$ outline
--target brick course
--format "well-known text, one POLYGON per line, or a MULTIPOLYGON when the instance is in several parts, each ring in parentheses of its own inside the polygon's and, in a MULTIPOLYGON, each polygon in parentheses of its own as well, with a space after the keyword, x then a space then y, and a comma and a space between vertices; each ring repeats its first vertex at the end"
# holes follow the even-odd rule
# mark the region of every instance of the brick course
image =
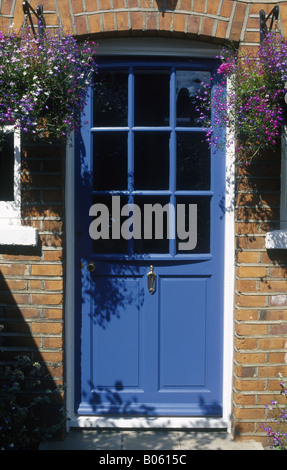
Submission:
MULTIPOLYGON (((265 434, 260 428, 266 417, 265 405, 279 390, 278 373, 287 374, 286 358, 287 300, 286 288, 287 258, 286 253, 267 252, 265 248, 265 235, 268 230, 279 228, 280 216, 280 148, 276 153, 264 156, 249 168, 237 167, 236 190, 236 213, 235 220, 236 242, 235 262, 236 266, 234 329, 233 409, 233 428, 238 439, 257 439, 267 444, 265 434)), ((37 227, 40 233, 41 247, 31 252, 0 251, 0 323, 5 325, 1 346, 7 357, 21 349, 45 362, 52 378, 59 383, 64 384, 64 355, 63 336, 64 314, 64 248, 63 237, 65 224, 64 215, 64 190, 63 149, 52 149, 27 145, 23 147, 22 190, 22 211, 23 223, 37 227)), ((101 0, 97 3, 93 0, 42 0, 48 29, 63 23, 67 29, 80 38, 87 36, 98 38, 137 35, 175 37, 204 40, 220 44, 229 39, 239 43, 241 48, 255 47, 259 40, 259 10, 264 9, 267 15, 277 3, 280 7, 279 27, 286 36, 287 26, 287 1, 270 2, 219 0, 162 0, 126 0, 101 0)), ((5 32, 12 28, 19 30, 23 22, 22 3, 3 0, 0 4, 0 29, 5 32)), ((31 5, 36 8, 39 1, 31 0, 31 5)))

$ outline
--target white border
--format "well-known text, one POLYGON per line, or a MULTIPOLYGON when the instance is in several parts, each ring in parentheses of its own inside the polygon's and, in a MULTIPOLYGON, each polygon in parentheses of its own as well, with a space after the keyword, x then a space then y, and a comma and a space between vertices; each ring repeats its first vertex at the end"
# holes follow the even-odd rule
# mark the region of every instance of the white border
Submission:
MULTIPOLYGON (((75 282, 74 272, 75 266, 74 248, 75 244, 74 232, 75 226, 75 186, 74 149, 73 142, 67 144, 66 173, 66 226, 67 230, 66 249, 66 316, 65 320, 66 334, 65 354, 67 383, 66 406, 68 416, 67 427, 83 427, 96 428, 100 427, 127 428, 151 428, 225 429, 231 433, 232 387, 233 341, 234 282, 235 269, 234 212, 235 178, 234 155, 234 149, 229 145, 226 153, 226 194, 224 274, 224 317, 223 362, 223 414, 222 418, 178 417, 134 417, 128 418, 79 416, 74 414, 74 365, 75 361, 74 340, 75 308, 74 302, 75 282)), ((185 48, 178 47, 180 41, 165 40, 165 49, 157 48, 160 42, 153 40, 153 54, 172 56, 171 50, 178 56, 187 56, 215 57, 219 50, 207 45, 203 56, 202 43, 197 43, 185 41, 185 48)), ((145 55, 148 51, 143 47, 144 41, 139 41, 140 49, 136 51, 136 40, 122 40, 119 45, 118 40, 105 40, 100 46, 101 54, 107 55, 112 49, 114 53, 125 55, 125 50, 132 50, 140 55, 145 55), (119 48, 115 48, 117 43, 119 48)))
POLYGON ((281 138, 281 165, 280 198, 280 229, 271 231, 266 233, 265 241, 265 245, 266 249, 287 249, 287 185, 286 187, 287 179, 287 128, 285 125, 281 138))
POLYGON ((20 131, 12 126, 4 126, 4 132, 9 132, 13 131, 14 135, 14 201, 0 201, 0 219, 1 225, 5 223, 5 225, 14 225, 19 223, 20 218, 21 196, 20 180, 21 164, 21 146, 20 131))
POLYGON ((36 228, 21 225, 21 136, 20 129, 16 128, 13 126, 4 126, 4 132, 13 131, 14 135, 14 186, 13 190, 14 194, 14 201, 0 201, 0 245, 11 246, 36 246, 38 242, 38 232, 36 228))
MULTIPOLYGON (((74 373, 75 355, 74 339, 75 337, 75 305, 74 301, 75 283, 75 252, 74 254, 75 243, 75 159, 74 136, 72 135, 71 140, 67 142, 66 153, 66 176, 65 180, 66 234, 66 261, 65 294, 65 322, 66 340, 64 344, 65 352, 64 357, 66 362, 65 365, 67 381, 66 384, 66 402, 67 418, 75 421, 74 410, 75 397, 74 394, 74 381, 75 377, 74 373)), ((67 428, 72 422, 67 421, 67 428)))

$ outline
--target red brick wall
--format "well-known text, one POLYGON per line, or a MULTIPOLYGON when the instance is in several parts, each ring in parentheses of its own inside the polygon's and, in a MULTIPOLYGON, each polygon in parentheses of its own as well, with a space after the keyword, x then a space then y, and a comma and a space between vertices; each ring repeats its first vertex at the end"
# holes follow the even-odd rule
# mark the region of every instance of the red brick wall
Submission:
POLYGON ((54 147, 35 144, 29 144, 22 142, 22 166, 21 171, 22 193, 22 224, 32 226, 38 229, 39 237, 39 242, 37 247, 0 246, 0 323, 5 328, 1 331, 0 344, 0 366, 15 357, 22 352, 33 360, 45 365, 45 379, 47 387, 64 386, 63 342, 64 322, 64 303, 63 278, 64 266, 63 260, 64 240, 64 150, 60 146, 54 147))
POLYGON ((285 358, 286 350, 287 306, 286 253, 272 250, 267 252, 265 248, 265 232, 280 228, 280 148, 278 152, 262 155, 248 168, 238 168, 237 175, 236 195, 237 201, 235 224, 236 232, 236 240, 235 327, 234 350, 233 412, 235 433, 241 437, 254 436, 266 444, 266 433, 260 428, 266 419, 266 406, 280 390, 278 373, 287 374, 287 368, 285 358))
MULTIPOLYGON (((238 167, 236 191, 236 252, 233 259, 236 265, 235 298, 234 321, 233 422, 235 433, 239 439, 258 439, 266 444, 266 439, 261 427, 266 417, 266 403, 279 391, 278 371, 287 376, 286 355, 287 310, 286 278, 287 260, 285 253, 265 251, 265 231, 279 227, 280 175, 280 150, 275 154, 263 156, 247 170, 238 167)), ((52 376, 57 382, 64 383, 64 363, 63 332, 64 319, 63 286, 65 268, 63 260, 64 206, 63 201, 64 177, 61 152, 44 147, 26 147, 23 152, 23 223, 35 226, 40 230, 41 245, 37 250, 0 252, 0 270, 2 274, 0 285, 0 322, 6 324, 1 343, 5 352, 14 351, 22 347, 45 362, 52 376)), ((228 39, 239 42, 242 48, 249 47, 259 42, 259 10, 264 9, 267 15, 277 3, 280 7, 279 28, 286 35, 287 21, 287 1, 270 2, 219 0, 101 0, 42 0, 47 27, 52 27, 61 23, 80 38, 88 36, 96 37, 99 43, 101 38, 125 36, 176 37, 222 43, 228 39)), ((22 1, 2 0, 0 14, 0 30, 5 31, 12 27, 18 31, 23 22, 22 1)), ((31 5, 36 8, 39 0, 31 0, 31 5)))
MULTIPOLYGON (((108 35, 114 36, 135 34, 148 35, 166 35, 170 33, 174 36, 189 37, 193 36, 197 38, 216 42, 228 39, 249 43, 257 42, 259 38, 259 28, 258 13, 263 8, 267 15, 276 4, 280 5, 281 13, 280 24, 284 33, 287 25, 286 1, 270 2, 219 0, 129 0, 101 0, 97 2, 90 0, 42 0, 47 27, 53 27, 62 23, 69 31, 78 36, 93 35, 100 37, 108 35)), ((19 30, 23 23, 22 1, 11 2, 10 0, 2 0, 0 16, 0 30, 7 31, 9 27, 19 30)), ((35 8, 39 5, 39 0, 30 0, 31 6, 35 8)))

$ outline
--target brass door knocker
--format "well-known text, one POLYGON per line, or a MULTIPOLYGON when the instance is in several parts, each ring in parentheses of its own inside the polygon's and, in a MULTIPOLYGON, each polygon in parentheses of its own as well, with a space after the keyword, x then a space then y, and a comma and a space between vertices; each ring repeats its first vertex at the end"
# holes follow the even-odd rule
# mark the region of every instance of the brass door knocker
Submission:
POLYGON ((154 268, 151 264, 149 273, 147 275, 148 285, 148 289, 151 295, 155 293, 156 289, 156 275, 154 271, 154 268))

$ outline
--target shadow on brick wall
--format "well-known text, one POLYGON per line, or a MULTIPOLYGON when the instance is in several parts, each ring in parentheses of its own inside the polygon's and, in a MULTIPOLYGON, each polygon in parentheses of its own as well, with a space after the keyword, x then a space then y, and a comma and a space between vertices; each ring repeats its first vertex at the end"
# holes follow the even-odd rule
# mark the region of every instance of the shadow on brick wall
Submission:
POLYGON ((5 250, 1 249, 0 280, 0 449, 9 450, 35 449, 42 440, 53 438, 61 438, 64 433, 64 406, 62 382, 62 364, 47 362, 42 355, 49 349, 45 349, 45 333, 33 334, 34 327, 44 321, 42 308, 29 304, 29 276, 16 274, 22 265, 12 261, 3 262, 3 256, 8 254, 11 259, 20 257, 24 259, 36 254, 42 248, 39 246, 33 249, 21 248, 21 254, 14 248, 5 250))
POLYGON ((281 173, 280 147, 273 152, 267 152, 260 155, 252 161, 250 165, 238 165, 236 179, 236 221, 241 224, 237 226, 237 234, 239 235, 237 248, 242 249, 249 248, 260 249, 264 249, 265 245, 264 237, 258 237, 271 230, 275 230, 280 228, 280 171, 281 173))

